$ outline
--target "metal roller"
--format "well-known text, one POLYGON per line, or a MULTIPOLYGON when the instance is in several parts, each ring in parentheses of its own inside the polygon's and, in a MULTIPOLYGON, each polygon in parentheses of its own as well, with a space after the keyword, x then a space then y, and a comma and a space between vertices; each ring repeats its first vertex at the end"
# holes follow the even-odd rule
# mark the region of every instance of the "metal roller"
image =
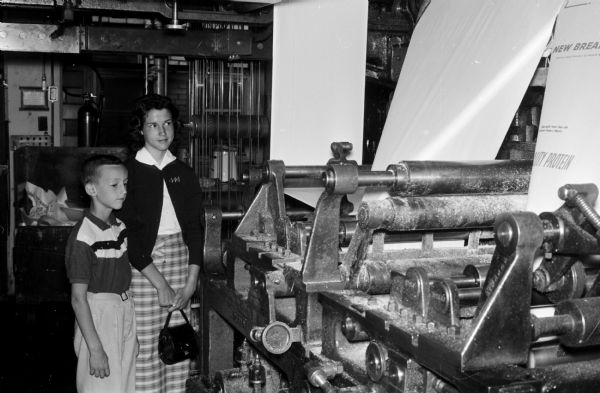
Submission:
POLYGON ((395 174, 396 184, 391 191, 393 194, 412 195, 487 193, 516 193, 527 192, 532 165, 532 161, 520 160, 495 160, 493 161, 455 162, 435 161, 406 161, 388 166, 387 170, 395 174))
POLYGON ((499 195, 473 195, 418 197, 391 197, 383 200, 366 202, 361 204, 358 213, 359 226, 364 229, 383 229, 393 231, 399 231, 468 228, 488 227, 492 225, 497 215, 504 212, 525 209, 526 195, 518 194, 501 194, 499 195))
MULTIPOLYGON (((323 187, 327 185, 327 179, 326 174, 328 171, 328 166, 285 166, 283 179, 285 188, 302 188, 323 187)), ((351 166, 351 167, 356 168, 359 174, 359 177, 367 177, 372 173, 377 173, 375 172, 370 172, 370 165, 351 166)), ((267 166, 263 171, 262 179, 265 182, 269 181, 270 174, 267 166)))
POLYGON ((547 367, 560 364, 564 364, 576 362, 582 362, 600 358, 600 353, 592 348, 586 348, 575 351, 565 351, 565 348, 555 343, 551 343, 543 345, 538 345, 533 347, 530 352, 527 364, 527 368, 538 368, 547 367))
POLYGON ((522 193, 527 192, 529 183, 532 161, 518 160, 494 160, 492 161, 456 162, 436 161, 406 161, 388 166, 387 171, 359 171, 352 176, 340 170, 348 169, 346 165, 341 166, 331 165, 327 170, 324 176, 325 185, 329 191, 347 188, 368 187, 375 189, 386 189, 393 195, 418 195, 451 194, 522 193))
MULTIPOLYGON (((359 166, 350 164, 319 166, 285 166, 284 184, 286 188, 305 187, 318 187, 325 186, 330 192, 343 193, 353 193, 360 187, 369 187, 375 189, 386 189, 393 195, 474 194, 483 194, 522 193, 527 192, 532 161, 495 160, 491 161, 457 162, 431 161, 407 161, 391 165, 384 171, 371 171, 369 166, 359 166)), ((267 168, 263 173, 263 181, 268 181, 270 176, 267 168)))
POLYGON ((536 339, 540 337, 544 337, 554 335, 558 336, 560 343, 568 347, 582 347, 596 345, 600 344, 600 330, 597 328, 600 323, 600 298, 596 297, 588 298, 571 299, 557 304, 554 316, 542 318, 536 318, 532 316, 533 337, 536 339))

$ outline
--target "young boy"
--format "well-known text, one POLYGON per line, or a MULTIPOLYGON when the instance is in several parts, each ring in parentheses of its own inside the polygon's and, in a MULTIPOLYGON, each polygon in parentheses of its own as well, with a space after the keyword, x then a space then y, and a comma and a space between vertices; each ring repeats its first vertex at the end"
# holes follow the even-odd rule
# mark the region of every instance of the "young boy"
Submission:
POLYGON ((83 167, 83 181, 86 193, 92 198, 90 208, 74 228, 67 242, 66 257, 67 274, 72 286, 71 302, 76 318, 74 345, 78 360, 76 382, 78 392, 134 393, 135 388, 135 359, 137 352, 135 314, 133 302, 128 293, 131 277, 131 270, 127 254, 127 242, 124 224, 114 216, 113 209, 120 209, 127 194, 127 169, 118 158, 108 155, 97 155, 86 160, 83 167))

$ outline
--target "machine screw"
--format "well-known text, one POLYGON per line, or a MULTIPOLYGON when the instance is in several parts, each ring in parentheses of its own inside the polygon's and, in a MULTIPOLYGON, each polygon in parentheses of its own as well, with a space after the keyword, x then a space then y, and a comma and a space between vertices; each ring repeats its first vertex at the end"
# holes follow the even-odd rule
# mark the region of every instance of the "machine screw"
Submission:
POLYGON ((573 203, 590 222, 596 230, 600 230, 600 216, 593 208, 585 199, 583 195, 576 188, 569 184, 559 187, 558 194, 559 198, 568 202, 573 203))

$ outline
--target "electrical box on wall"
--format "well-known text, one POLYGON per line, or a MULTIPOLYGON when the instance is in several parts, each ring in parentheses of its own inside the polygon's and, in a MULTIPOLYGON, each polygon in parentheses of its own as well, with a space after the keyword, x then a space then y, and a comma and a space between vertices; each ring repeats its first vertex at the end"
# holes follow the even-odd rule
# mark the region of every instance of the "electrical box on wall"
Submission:
POLYGON ((62 68, 62 64, 52 56, 35 53, 15 53, 4 53, 4 67, 5 75, 8 86, 6 90, 6 113, 9 137, 8 141, 10 149, 15 149, 21 146, 53 146, 61 143, 60 137, 62 104, 59 99, 53 102, 54 98, 60 98, 62 68))
POLYGON ((38 131, 43 132, 47 132, 48 130, 48 117, 46 116, 38 116, 38 131))
POLYGON ((21 105, 19 110, 39 110, 48 111, 48 106, 47 93, 42 88, 32 87, 20 87, 21 95, 21 105))

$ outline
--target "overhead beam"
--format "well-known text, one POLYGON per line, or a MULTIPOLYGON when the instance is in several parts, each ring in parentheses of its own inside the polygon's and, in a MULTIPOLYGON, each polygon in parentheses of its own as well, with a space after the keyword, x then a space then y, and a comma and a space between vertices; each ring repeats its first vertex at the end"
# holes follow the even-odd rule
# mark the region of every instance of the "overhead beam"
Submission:
POLYGON ((0 51, 36 52, 45 53, 74 53, 93 52, 147 54, 170 56, 207 57, 212 58, 233 58, 267 60, 272 58, 272 38, 265 39, 255 39, 256 33, 250 30, 191 31, 183 32, 137 28, 92 26, 82 27, 65 27, 61 34, 53 39, 49 37, 59 28, 54 25, 28 24, 0 23, 0 51))
POLYGON ((253 35, 251 31, 235 30, 209 31, 171 32, 163 30, 156 30, 89 26, 85 28, 84 40, 81 46, 81 51, 100 52, 118 52, 142 54, 155 54, 200 57, 256 56, 264 58, 271 58, 270 49, 263 44, 259 45, 253 43, 253 35))
POLYGON ((80 48, 79 41, 79 28, 75 27, 71 27, 65 28, 63 33, 59 37, 55 39, 50 38, 52 33, 59 28, 55 25, 5 23, 0 23, 0 51, 25 52, 58 53, 79 53, 80 48))
MULTIPOLYGON (((127 1, 119 0, 83 0, 81 4, 73 8, 74 12, 81 11, 103 13, 130 13, 139 17, 153 14, 168 19, 172 17, 173 11, 171 7, 167 6, 166 1, 146 0, 127 1)), ((238 13, 234 11, 217 11, 191 10, 179 9, 178 15, 178 19, 182 21, 214 23, 223 23, 257 25, 272 24, 272 12, 266 12, 270 8, 261 7, 262 12, 250 13, 238 13)), ((56 8, 56 5, 61 6, 63 2, 52 0, 1 0, 3 9, 10 9, 10 7, 18 9, 35 8, 56 8)), ((275 1, 262 1, 259 3, 272 3, 275 1)))

